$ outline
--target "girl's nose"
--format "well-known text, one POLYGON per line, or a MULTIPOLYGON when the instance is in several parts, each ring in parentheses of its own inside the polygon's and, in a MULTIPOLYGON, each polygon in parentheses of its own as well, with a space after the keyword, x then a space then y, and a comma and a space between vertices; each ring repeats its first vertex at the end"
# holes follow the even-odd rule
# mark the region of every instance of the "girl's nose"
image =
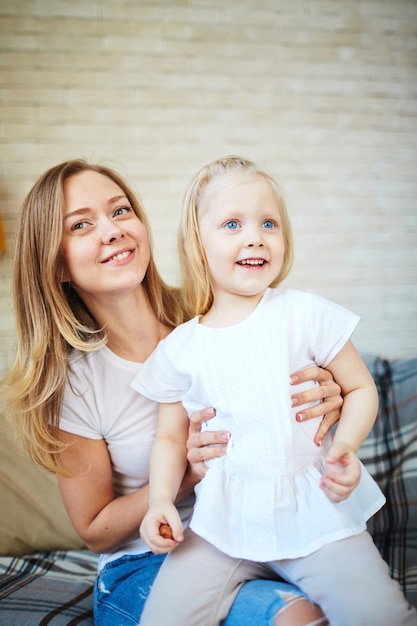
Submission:
POLYGON ((254 230, 250 233, 248 233, 247 243, 247 247, 263 247, 264 244, 263 241, 262 233, 260 232, 256 229, 257 230, 254 230))

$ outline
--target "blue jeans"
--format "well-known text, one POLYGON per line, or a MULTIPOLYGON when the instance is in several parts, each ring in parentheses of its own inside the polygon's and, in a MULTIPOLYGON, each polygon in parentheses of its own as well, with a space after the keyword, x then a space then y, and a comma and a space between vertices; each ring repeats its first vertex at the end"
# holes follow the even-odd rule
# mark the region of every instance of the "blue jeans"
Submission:
MULTIPOLYGON (((149 552, 141 555, 126 555, 106 565, 96 579, 94 594, 94 618, 96 626, 137 626, 150 589, 164 559, 166 555, 157 555, 149 552)), ((224 626, 269 626, 278 610, 286 604, 285 593, 292 592, 303 596, 299 589, 289 584, 266 580, 254 580, 244 584, 240 590, 224 626)))

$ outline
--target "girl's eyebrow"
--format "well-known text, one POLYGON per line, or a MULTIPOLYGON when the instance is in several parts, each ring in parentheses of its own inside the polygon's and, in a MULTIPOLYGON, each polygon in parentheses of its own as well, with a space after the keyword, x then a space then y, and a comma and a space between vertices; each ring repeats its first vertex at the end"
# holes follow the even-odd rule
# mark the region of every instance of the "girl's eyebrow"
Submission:
MULTIPOLYGON (((83 214, 91 212, 91 209, 88 207, 81 207, 79 208, 74 210, 64 216, 64 220, 66 220, 77 215, 83 214)), ((107 201, 107 205, 110 206, 121 200, 123 200, 129 203, 127 197, 123 194, 111 198, 107 201)))

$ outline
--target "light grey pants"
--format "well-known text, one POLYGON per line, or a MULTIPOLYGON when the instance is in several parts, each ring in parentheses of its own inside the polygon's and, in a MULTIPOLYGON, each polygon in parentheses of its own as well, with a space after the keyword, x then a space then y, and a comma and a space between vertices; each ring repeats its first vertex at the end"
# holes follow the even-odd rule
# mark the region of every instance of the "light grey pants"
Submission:
POLYGON ((185 540, 165 559, 150 593, 140 622, 140 626, 153 626, 166 624, 170 626, 218 626, 226 617, 241 586, 245 581, 261 578, 272 579, 274 571, 285 579, 297 585, 315 602, 319 604, 332 626, 417 626, 417 612, 409 606, 398 585, 390 576, 388 567, 381 557, 368 532, 327 545, 309 556, 295 559, 287 559, 271 563, 258 563, 233 558, 223 553, 188 529, 185 540))

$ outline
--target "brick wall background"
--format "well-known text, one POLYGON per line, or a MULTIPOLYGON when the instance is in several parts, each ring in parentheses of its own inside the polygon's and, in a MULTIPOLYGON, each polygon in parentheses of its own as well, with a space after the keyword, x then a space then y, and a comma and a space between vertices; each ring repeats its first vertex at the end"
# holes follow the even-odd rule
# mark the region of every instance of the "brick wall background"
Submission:
POLYGON ((0 213, 6 232, 8 252, 0 261, 0 374, 9 365, 14 349, 14 326, 10 292, 10 265, 16 214, 27 191, 42 171, 63 160, 79 156, 108 162, 128 178, 144 199, 153 227, 158 264, 167 281, 176 281, 175 235, 183 192, 195 171, 208 160, 227 153, 240 153, 261 162, 284 186, 295 232, 297 262, 287 283, 291 286, 316 291, 358 312, 363 318, 353 340, 360 349, 395 357, 417 355, 417 184, 416 79, 417 1, 409 0, 181 0, 0 0, 0 213))

